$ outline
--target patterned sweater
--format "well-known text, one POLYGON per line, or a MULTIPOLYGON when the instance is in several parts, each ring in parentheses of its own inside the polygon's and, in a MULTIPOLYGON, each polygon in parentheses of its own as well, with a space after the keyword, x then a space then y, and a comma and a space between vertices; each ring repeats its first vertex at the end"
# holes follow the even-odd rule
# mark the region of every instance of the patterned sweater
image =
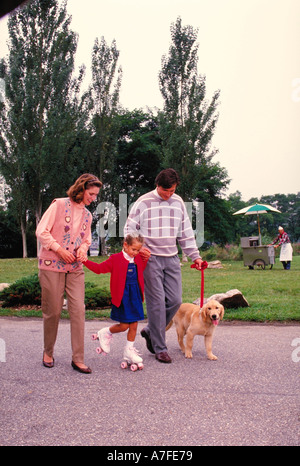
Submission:
POLYGON ((290 240, 288 234, 286 232, 282 232, 284 233, 278 235, 271 244, 274 244, 278 242, 279 240, 279 246, 283 244, 284 243, 290 243, 290 240))
POLYGON ((68 198, 56 198, 46 211, 36 229, 36 235, 41 244, 39 255, 39 268, 46 270, 60 272, 73 272, 82 270, 82 264, 78 260, 69 265, 61 259, 57 253, 60 246, 69 251, 76 257, 76 252, 78 248, 83 246, 86 253, 91 243, 91 228, 92 216, 90 212, 85 208, 84 204, 78 204, 73 202, 68 198))
POLYGON ((191 224, 182 198, 174 193, 168 200, 164 200, 160 197, 156 189, 140 197, 135 203, 130 211, 124 230, 124 236, 131 232, 139 231, 145 237, 145 246, 150 249, 152 255, 170 257, 176 255, 178 252, 176 241, 178 242, 184 252, 188 256, 194 261, 200 257, 191 224))

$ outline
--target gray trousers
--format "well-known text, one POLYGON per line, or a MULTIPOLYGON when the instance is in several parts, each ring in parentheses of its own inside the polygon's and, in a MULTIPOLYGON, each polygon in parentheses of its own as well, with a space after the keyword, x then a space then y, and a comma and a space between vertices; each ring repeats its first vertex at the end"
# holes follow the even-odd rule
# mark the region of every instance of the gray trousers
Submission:
POLYGON ((146 304, 147 308, 148 324, 145 330, 150 336, 153 348, 156 354, 167 350, 166 341, 166 327, 176 313, 182 302, 182 287, 180 261, 178 255, 170 257, 155 256, 151 255, 144 273, 146 304))

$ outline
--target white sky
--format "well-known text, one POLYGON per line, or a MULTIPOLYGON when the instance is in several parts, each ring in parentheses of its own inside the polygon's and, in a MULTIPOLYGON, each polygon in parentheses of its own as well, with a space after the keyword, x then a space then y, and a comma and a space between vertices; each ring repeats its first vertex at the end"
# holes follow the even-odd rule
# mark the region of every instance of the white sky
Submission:
MULTIPOLYGON (((198 36, 199 50, 198 73, 206 75, 207 97, 210 101, 214 90, 221 89, 218 124, 212 145, 220 150, 213 160, 219 161, 221 166, 226 168, 232 181, 226 194, 240 190, 244 200, 269 194, 299 192, 300 154, 300 0, 192 0, 84 0, 68 0, 67 10, 72 17, 71 28, 80 34, 77 52, 77 64, 85 64, 89 74, 91 63, 91 54, 94 40, 103 36, 108 44, 115 38, 120 54, 119 63, 123 70, 123 77, 120 102, 127 109, 163 107, 158 81, 162 55, 167 54, 171 41, 170 26, 180 15, 183 25, 189 25, 199 29, 198 36)), ((6 22, 4 18, 0 22, 0 57, 6 54, 5 39, 7 35, 6 22)))

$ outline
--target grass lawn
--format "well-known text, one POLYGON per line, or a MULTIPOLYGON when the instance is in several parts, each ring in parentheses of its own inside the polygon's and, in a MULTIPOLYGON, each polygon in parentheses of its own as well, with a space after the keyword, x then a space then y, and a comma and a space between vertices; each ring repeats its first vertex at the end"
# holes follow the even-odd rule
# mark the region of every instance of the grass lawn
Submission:
MULTIPOLYGON (((232 289, 238 289, 248 301, 250 307, 231 310, 226 310, 224 320, 237 320, 263 322, 268 321, 300 321, 300 256, 294 256, 291 271, 285 271, 277 258, 272 270, 268 267, 264 270, 250 270, 239 261, 228 262, 224 260, 222 269, 206 269, 204 273, 205 279, 205 298, 217 293, 227 292, 232 289)), ((24 276, 31 275, 37 271, 37 259, 0 259, 0 283, 4 282, 11 283, 24 276)), ((201 276, 200 272, 190 268, 190 262, 182 266, 183 302, 192 302, 200 296, 201 276)), ((109 289, 110 274, 99 276, 86 269, 86 280, 109 289)), ((24 317, 41 316, 40 311, 26 309, 18 310, 0 308, 0 315, 16 315, 24 317)), ((86 315, 87 319, 94 318, 108 318, 111 310, 87 311, 86 315)), ((101 262, 103 258, 93 257, 94 262, 101 262)), ((68 317, 67 313, 63 313, 63 317, 68 317)))

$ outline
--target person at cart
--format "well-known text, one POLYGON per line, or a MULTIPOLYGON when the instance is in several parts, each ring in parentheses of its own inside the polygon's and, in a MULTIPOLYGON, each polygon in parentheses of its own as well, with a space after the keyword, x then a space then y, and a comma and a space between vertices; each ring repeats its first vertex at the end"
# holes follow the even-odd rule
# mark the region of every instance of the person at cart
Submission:
POLYGON ((279 248, 277 247, 281 246, 280 256, 279 260, 282 262, 284 270, 290 270, 293 250, 291 244, 290 239, 288 235, 284 230, 283 226, 279 226, 278 229, 279 233, 278 235, 273 241, 270 245, 274 245, 274 248, 279 248))

